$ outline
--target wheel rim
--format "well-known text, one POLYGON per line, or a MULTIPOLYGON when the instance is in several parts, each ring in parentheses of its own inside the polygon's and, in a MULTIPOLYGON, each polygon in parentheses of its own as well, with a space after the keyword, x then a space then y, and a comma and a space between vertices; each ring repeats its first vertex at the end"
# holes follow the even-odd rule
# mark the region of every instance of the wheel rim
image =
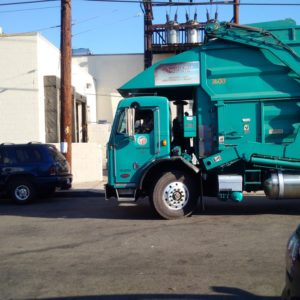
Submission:
POLYGON ((180 210, 187 204, 189 197, 189 193, 187 188, 186 185, 181 182, 173 182, 169 184, 168 184, 164 190, 163 195, 163 200, 169 209, 174 210, 180 210))
POLYGON ((30 188, 29 190, 28 186, 24 185, 18 185, 20 186, 16 187, 15 191, 15 195, 18 200, 23 201, 28 199, 30 195, 30 188))

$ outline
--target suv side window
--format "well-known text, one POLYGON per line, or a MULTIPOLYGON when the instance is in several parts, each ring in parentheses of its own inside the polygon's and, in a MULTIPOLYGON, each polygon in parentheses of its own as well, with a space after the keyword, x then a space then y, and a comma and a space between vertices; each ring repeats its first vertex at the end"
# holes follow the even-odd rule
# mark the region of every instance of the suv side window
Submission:
POLYGON ((2 149, 2 162, 4 165, 8 165, 15 164, 16 162, 15 156, 15 152, 13 147, 6 147, 2 149))
POLYGON ((34 163, 41 162, 42 160, 42 155, 40 151, 36 148, 31 148, 19 147, 15 149, 17 163, 34 163))

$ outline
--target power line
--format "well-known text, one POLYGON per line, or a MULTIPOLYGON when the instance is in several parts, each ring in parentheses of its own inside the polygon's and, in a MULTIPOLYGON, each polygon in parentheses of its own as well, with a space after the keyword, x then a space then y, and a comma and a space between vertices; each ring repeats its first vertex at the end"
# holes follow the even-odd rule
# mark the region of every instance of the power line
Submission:
MULTIPOLYGON (((234 1, 230 0, 219 1, 215 0, 216 1, 196 2, 189 1, 185 2, 181 1, 176 2, 168 1, 170 2, 164 1, 151 1, 151 4, 155 6, 179 6, 202 5, 212 5, 210 4, 219 5, 232 5, 234 1)), ((273 2, 274 3, 268 2, 239 2, 238 6, 300 6, 300 3, 293 3, 291 2, 287 3, 283 2, 279 3, 273 2)), ((52 2, 58 2, 61 0, 34 0, 28 1, 15 2, 0 3, 0 6, 10 6, 17 5, 32 4, 52 2)), ((97 2, 120 3, 134 3, 141 4, 143 1, 135 0, 81 0, 88 2, 97 2)))
POLYGON ((28 1, 14 2, 0 3, 0 6, 11 6, 16 5, 33 4, 40 3, 53 2, 57 2, 60 0, 31 0, 33 1, 28 1))
MULTIPOLYGON (((103 15, 98 15, 84 19, 78 21, 74 20, 71 25, 73 27, 79 24, 85 23, 93 20, 99 18, 103 17, 103 15)), ((34 30, 32 30, 25 33, 38 32, 42 32, 47 30, 56 29, 60 29, 61 27, 61 25, 52 25, 54 26, 45 27, 34 30)), ((137 14, 131 17, 129 17, 125 19, 119 20, 112 23, 108 24, 109 25, 120 22, 128 20, 132 18, 138 17, 140 16, 137 12, 137 14)), ((78 33, 73 35, 74 36, 96 29, 97 28, 92 28, 94 29, 89 29, 85 31, 81 32, 78 33)), ((112 14, 119 11, 119 9, 115 9, 111 11, 110 14, 112 14)), ((61 6, 54 6, 52 7, 47 7, 50 8, 56 8, 61 6)), ((10 11, 6 11, 9 12, 13 12, 16 10, 12 10, 10 11)), ((39 9, 44 9, 42 8, 36 8, 39 9)), ((0 14, 2 13, 0 10, 0 14)))
POLYGON ((7 13, 22 12, 30 11, 41 10, 54 8, 58 8, 61 6, 50 6, 46 7, 33 8, 25 9, 20 9, 12 10, 0 11, 0 14, 7 13))
MULTIPOLYGON (((110 23, 104 24, 108 26, 116 24, 133 19, 134 18, 140 17, 141 15, 141 13, 138 13, 133 16, 132 16, 119 20, 118 20, 110 23)), ((73 34, 72 37, 73 37, 92 31, 97 29, 99 28, 93 28, 89 29, 73 34)), ((81 23, 83 22, 78 22, 71 25, 76 25, 81 23)), ((94 18, 86 19, 88 20, 96 18, 95 16, 94 18)))
MULTIPOLYGON (((234 4, 233 1, 222 1, 192 2, 173 2, 155 1, 151 1, 152 6, 180 6, 201 5, 230 5, 230 6, 234 4)), ((243 3, 241 2, 237 5, 242 6, 300 6, 300 3, 273 3, 267 2, 261 3, 247 2, 243 3)), ((82 1, 93 2, 99 2, 118 3, 134 3, 141 4, 141 1, 135 0, 84 0, 82 1)))

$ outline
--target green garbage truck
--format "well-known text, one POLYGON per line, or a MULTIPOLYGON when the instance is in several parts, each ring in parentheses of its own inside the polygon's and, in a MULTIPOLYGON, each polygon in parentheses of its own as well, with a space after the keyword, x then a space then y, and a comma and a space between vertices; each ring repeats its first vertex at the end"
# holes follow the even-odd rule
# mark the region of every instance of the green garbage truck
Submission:
POLYGON ((106 198, 130 199, 135 201, 141 197, 148 197, 151 204, 161 217, 169 220, 191 215, 202 196, 212 196, 224 200, 242 201, 244 192, 263 190, 270 199, 300 198, 300 27, 291 19, 278 21, 261 23, 244 26, 230 23, 211 22, 207 24, 205 41, 202 45, 160 61, 139 74, 121 87, 119 91, 124 98, 118 105, 107 147, 108 163, 108 182, 106 186, 106 198))

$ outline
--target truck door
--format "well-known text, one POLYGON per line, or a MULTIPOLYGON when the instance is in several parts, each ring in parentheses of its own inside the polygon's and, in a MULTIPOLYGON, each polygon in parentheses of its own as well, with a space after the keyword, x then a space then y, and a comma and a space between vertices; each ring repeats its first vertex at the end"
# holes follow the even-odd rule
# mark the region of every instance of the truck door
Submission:
POLYGON ((114 148, 114 174, 116 183, 137 183, 139 178, 140 177, 144 167, 159 154, 159 137, 160 133, 159 126, 159 111, 157 107, 140 108, 135 110, 134 119, 134 125, 133 136, 129 136, 127 132, 128 123, 126 110, 122 111, 120 116, 118 125, 116 129, 114 148))

